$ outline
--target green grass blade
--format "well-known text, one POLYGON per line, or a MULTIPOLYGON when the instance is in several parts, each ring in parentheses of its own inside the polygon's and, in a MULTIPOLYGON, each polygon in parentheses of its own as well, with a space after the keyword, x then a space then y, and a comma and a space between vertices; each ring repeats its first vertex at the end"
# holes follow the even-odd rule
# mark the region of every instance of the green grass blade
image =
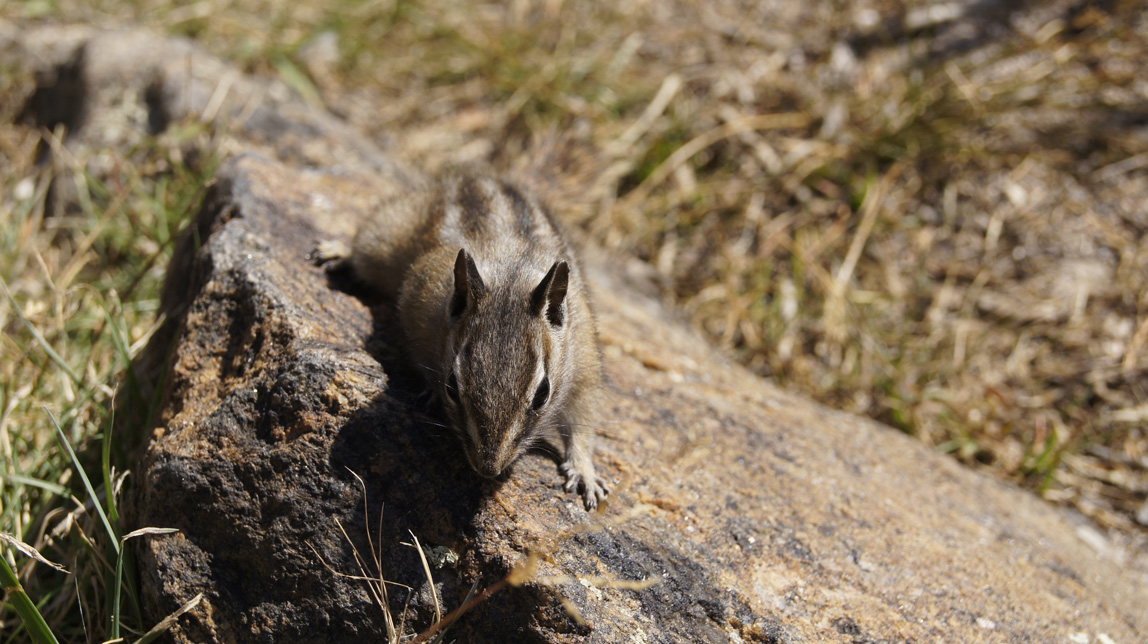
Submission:
POLYGON ((115 413, 115 396, 113 393, 107 425, 105 429, 102 442, 101 469, 106 495, 108 510, 109 521, 118 524, 119 517, 115 497, 110 464, 111 452, 111 435, 115 413))
POLYGON ((0 478, 14 484, 40 488, 57 495, 65 497, 69 496, 69 491, 63 486, 24 475, 4 472, 6 473, 0 473, 0 478))
POLYGON ((39 611, 23 589, 15 572, 11 567, 5 557, 0 556, 0 579, 6 592, 7 599, 13 605, 23 621, 25 627, 36 644, 57 644, 57 640, 39 611))
POLYGON ((109 636, 111 640, 116 640, 120 638, 121 607, 123 570, 123 566, 126 548, 121 545, 118 554, 116 565, 115 587, 113 602, 113 607, 111 619, 111 626, 109 636))
MULTIPOLYGON (((115 549, 115 553, 119 555, 120 547, 119 540, 107 516, 91 483, 57 420, 50 410, 45 407, 45 410, 48 414, 56 430, 58 439, 68 455, 80 477, 106 530, 111 546, 115 549)), ((111 490, 107 490, 108 495, 111 496, 111 490)))
POLYGON ((289 59, 284 56, 275 56, 272 62, 283 81, 296 91, 311 105, 319 106, 323 104, 319 90, 307 75, 289 59))

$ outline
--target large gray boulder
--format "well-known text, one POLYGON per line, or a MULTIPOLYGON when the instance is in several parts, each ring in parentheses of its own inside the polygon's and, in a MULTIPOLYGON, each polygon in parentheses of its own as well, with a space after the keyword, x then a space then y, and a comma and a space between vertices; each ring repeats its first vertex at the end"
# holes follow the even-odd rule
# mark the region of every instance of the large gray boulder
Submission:
POLYGON ((496 595, 467 614, 451 633, 462 641, 722 642, 913 641, 993 642, 1136 641, 1148 625, 1144 578, 1119 566, 1086 522, 1049 507, 1035 497, 962 468, 892 429, 788 395, 724 359, 629 282, 621 262, 588 253, 587 269, 599 312, 609 389, 603 403, 598 464, 615 488, 606 512, 590 517, 561 487, 556 465, 543 456, 525 458, 503 484, 489 484, 470 471, 453 437, 418 408, 418 384, 404 367, 389 302, 372 308, 305 258, 315 238, 346 237, 382 189, 374 179, 303 171, 256 156, 242 156, 224 166, 196 225, 201 248, 181 247, 165 308, 183 311, 166 384, 168 395, 157 435, 139 472, 138 525, 177 527, 181 533, 147 541, 142 562, 146 604, 159 617, 201 591, 208 599, 180 623, 186 641, 324 641, 382 634, 385 621, 365 582, 337 574, 361 574, 353 558, 378 550, 384 578, 413 588, 392 590, 391 608, 414 632, 431 625, 433 600, 411 535, 428 548, 446 548, 462 557, 456 566, 432 570, 437 595, 448 609, 461 605, 472 583, 489 588, 533 555, 541 557, 531 582, 496 595), (619 587, 612 580, 652 582, 642 589, 619 587))

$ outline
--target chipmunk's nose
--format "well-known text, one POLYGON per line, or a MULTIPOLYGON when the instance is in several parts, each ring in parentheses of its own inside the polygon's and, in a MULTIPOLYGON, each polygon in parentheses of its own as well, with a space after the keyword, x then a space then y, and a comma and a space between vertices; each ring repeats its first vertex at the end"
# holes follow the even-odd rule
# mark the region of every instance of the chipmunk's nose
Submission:
POLYGON ((501 475, 502 469, 497 462, 497 459, 484 456, 480 453, 471 452, 469 449, 467 455, 473 469, 482 477, 491 479, 496 478, 501 475))
POLYGON ((489 462, 483 462, 475 469, 479 474, 485 478, 493 479, 498 477, 503 471, 493 463, 489 462))

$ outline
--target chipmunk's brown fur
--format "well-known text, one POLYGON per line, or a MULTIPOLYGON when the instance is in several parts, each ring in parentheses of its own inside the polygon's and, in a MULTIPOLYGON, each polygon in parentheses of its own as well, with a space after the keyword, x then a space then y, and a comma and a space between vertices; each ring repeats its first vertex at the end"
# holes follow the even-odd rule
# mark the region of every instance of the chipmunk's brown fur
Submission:
POLYGON ((396 301, 409 357, 441 400, 449 422, 461 438, 470 464, 481 476, 497 477, 534 444, 552 434, 561 435, 565 448, 564 472, 567 491, 579 491, 588 510, 595 508, 608 491, 604 480, 596 475, 592 460, 593 419, 602 376, 596 330, 580 266, 553 219, 535 198, 512 184, 489 175, 450 172, 382 208, 375 217, 363 222, 349 249, 328 243, 319 249, 320 260, 344 258, 360 281, 396 301))

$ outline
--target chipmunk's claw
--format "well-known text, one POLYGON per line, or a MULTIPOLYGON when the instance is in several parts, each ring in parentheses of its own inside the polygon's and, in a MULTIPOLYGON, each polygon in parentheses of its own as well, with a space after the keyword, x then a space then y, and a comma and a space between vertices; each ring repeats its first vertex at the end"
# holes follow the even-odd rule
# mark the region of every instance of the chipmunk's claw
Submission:
POLYGON ((351 251, 345 242, 338 240, 319 240, 315 244, 312 250, 307 254, 306 259, 315 265, 320 266, 327 263, 341 261, 346 259, 351 256, 351 251))
POLYGON ((579 493, 582 497, 586 511, 592 511, 596 509, 609 493, 609 489, 606 480, 595 473, 592 466, 579 468, 576 464, 570 461, 566 461, 559 467, 566 479, 564 490, 569 493, 579 493))

